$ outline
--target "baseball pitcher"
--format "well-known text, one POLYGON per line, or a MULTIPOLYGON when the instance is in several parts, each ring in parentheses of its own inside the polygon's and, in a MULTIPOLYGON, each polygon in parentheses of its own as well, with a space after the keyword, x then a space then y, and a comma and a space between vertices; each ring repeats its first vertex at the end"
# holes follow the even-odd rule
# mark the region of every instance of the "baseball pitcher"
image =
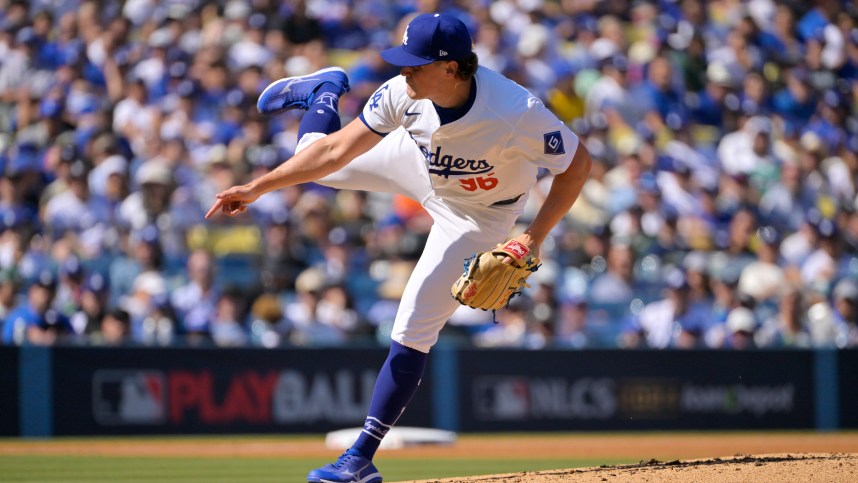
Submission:
POLYGON ((578 196, 590 170, 590 156, 576 135, 528 91, 500 74, 479 66, 466 25, 454 17, 438 13, 417 15, 406 28, 400 45, 381 52, 386 61, 401 68, 400 75, 384 83, 369 99, 358 119, 341 128, 337 109, 339 96, 350 90, 345 72, 335 67, 274 82, 259 96, 258 109, 269 116, 291 109, 307 110, 300 123, 297 155, 264 176, 219 193, 205 218, 220 212, 230 216, 239 215, 262 194, 291 185, 314 181, 334 188, 399 193, 420 202, 434 220, 426 246, 406 286, 394 323, 390 353, 378 376, 364 429, 353 446, 333 463, 309 472, 308 482, 382 482, 382 477, 372 461, 383 437, 395 423, 418 388, 431 347, 436 343, 440 330, 460 303, 489 310, 502 307, 538 266, 539 247, 552 228, 567 213, 578 196), (514 239, 507 239, 541 167, 555 175, 549 194, 530 226, 514 239), (465 259, 469 259, 467 272, 461 272, 465 259))

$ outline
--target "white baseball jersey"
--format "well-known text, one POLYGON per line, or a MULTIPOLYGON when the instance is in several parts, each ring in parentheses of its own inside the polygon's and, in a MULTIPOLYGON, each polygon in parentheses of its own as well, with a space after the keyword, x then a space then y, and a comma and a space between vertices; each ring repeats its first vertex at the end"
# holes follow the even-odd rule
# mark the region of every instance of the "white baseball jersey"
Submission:
POLYGON ((377 90, 364 107, 361 118, 370 129, 384 136, 402 127, 406 130, 425 158, 433 189, 442 198, 464 198, 468 201, 486 206, 527 193, 535 182, 538 168, 546 168, 553 174, 559 174, 567 169, 578 146, 578 137, 526 89, 496 72, 480 67, 476 74, 476 95, 473 105, 462 118, 442 126, 431 100, 413 100, 407 96, 405 78, 398 76, 388 81, 377 90))
MULTIPOLYGON (((488 69, 479 68, 476 75, 477 92, 473 105, 461 119, 442 126, 431 100, 410 100, 403 77, 393 78, 376 91, 365 107, 361 119, 369 128, 386 137, 374 147, 337 171, 317 181, 322 184, 337 188, 402 194, 420 202, 434 220, 423 252, 404 290, 391 334, 392 339, 408 347, 428 353, 450 315, 461 306, 451 295, 450 286, 461 272, 463 259, 503 241, 508 235, 523 207, 527 196, 523 196, 513 204, 491 205, 527 193, 535 181, 538 168, 543 167, 555 174, 566 171, 578 147, 579 139, 537 99, 519 85, 488 69)), ((298 152, 327 134, 322 133, 306 133, 299 142, 298 152)))

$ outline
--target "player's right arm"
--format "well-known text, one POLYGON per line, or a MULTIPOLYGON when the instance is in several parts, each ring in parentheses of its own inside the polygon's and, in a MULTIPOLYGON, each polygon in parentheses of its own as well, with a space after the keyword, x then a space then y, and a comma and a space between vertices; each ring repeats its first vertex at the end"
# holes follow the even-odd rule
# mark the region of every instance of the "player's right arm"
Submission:
POLYGON ((263 194, 289 186, 318 180, 341 169, 358 156, 368 151, 381 141, 382 136, 371 130, 359 119, 355 119, 343 128, 316 141, 270 172, 246 184, 232 187, 218 194, 215 201, 205 216, 206 220, 219 211, 233 217, 246 211, 246 205, 253 202, 263 194))

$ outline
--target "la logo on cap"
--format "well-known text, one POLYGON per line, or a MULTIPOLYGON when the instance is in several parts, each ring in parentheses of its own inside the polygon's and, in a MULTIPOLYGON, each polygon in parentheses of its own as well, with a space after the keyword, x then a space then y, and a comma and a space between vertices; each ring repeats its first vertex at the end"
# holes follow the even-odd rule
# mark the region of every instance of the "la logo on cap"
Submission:
POLYGON ((401 67, 415 67, 429 64, 435 61, 466 58, 471 52, 472 40, 465 24, 454 16, 439 14, 420 14, 410 21, 404 30, 402 36, 402 43, 398 46, 389 48, 381 52, 382 58, 389 63, 401 67))

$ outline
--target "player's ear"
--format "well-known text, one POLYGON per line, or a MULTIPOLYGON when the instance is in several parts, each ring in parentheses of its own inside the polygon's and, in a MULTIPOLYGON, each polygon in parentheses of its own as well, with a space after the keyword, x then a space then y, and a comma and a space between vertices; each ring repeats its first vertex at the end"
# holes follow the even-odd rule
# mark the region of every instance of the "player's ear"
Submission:
POLYGON ((454 61, 453 61, 446 63, 446 71, 445 71, 448 76, 454 76, 456 73, 458 67, 458 63, 454 61))

